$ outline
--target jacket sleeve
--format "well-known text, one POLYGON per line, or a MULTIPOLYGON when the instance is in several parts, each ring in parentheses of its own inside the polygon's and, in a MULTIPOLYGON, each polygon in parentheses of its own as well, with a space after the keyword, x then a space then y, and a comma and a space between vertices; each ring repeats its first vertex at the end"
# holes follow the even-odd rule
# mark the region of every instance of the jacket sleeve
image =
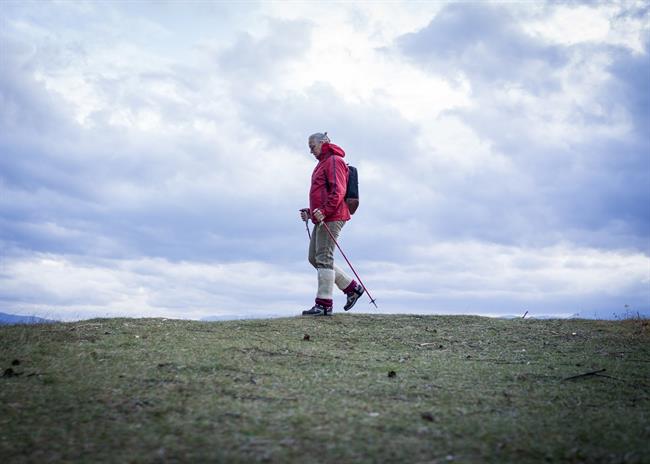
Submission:
POLYGON ((348 169, 343 159, 337 156, 331 156, 326 169, 327 183, 329 186, 327 198, 322 210, 326 218, 335 214, 340 204, 344 199, 347 189, 348 169))

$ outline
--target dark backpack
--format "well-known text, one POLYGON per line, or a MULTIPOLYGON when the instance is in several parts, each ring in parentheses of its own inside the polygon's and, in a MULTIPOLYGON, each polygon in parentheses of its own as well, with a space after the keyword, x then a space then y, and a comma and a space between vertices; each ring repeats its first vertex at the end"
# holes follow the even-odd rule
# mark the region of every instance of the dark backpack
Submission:
MULTIPOLYGON (((346 203, 351 214, 355 213, 359 205, 358 173, 357 168, 347 164, 348 168, 348 180, 346 189, 346 193, 344 199, 346 203)), ((330 185, 326 175, 325 177, 326 189, 329 193, 330 189, 330 185)))
POLYGON ((348 165, 348 180, 346 193, 344 197, 349 209, 350 214, 354 214, 359 206, 359 196, 358 177, 358 173, 357 168, 352 166, 348 165))

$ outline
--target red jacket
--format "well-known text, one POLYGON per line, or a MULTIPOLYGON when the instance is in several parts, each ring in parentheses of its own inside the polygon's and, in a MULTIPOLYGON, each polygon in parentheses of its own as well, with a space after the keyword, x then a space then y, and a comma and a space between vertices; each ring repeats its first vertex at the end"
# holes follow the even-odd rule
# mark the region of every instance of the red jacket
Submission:
POLYGON ((324 213, 326 222, 339 221, 346 221, 350 219, 350 212, 344 199, 347 188, 348 174, 348 167, 344 160, 345 153, 343 149, 333 143, 322 143, 319 161, 312 174, 310 194, 310 210, 320 209, 324 213))

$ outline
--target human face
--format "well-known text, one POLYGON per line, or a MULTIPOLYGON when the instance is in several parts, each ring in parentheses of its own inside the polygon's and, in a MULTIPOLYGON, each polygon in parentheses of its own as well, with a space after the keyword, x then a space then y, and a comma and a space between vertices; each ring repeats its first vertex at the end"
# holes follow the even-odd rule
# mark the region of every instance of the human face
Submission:
POLYGON ((321 150, 322 142, 316 142, 315 140, 311 139, 308 142, 309 147, 311 152, 316 159, 320 156, 321 150))

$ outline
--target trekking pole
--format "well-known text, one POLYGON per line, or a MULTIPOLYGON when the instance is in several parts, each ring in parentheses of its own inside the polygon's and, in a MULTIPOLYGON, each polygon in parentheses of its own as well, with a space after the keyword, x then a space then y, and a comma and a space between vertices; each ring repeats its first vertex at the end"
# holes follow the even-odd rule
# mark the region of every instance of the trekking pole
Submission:
MULTIPOLYGON (((309 218, 307 218, 304 220, 308 236, 311 241, 311 235, 309 229, 308 222, 309 218)), ((306 210, 302 210, 300 211, 304 211, 306 210)))
POLYGON ((361 279, 355 270, 345 254, 334 237, 326 223, 324 221, 319 224, 324 226, 329 235, 334 242, 346 261, 349 266, 359 281, 369 298, 371 303, 378 309, 374 297, 373 299, 368 290, 363 283, 361 279))
POLYGON ((305 220, 305 224, 308 236, 311 241, 311 235, 309 230, 308 221, 309 220, 305 220))

